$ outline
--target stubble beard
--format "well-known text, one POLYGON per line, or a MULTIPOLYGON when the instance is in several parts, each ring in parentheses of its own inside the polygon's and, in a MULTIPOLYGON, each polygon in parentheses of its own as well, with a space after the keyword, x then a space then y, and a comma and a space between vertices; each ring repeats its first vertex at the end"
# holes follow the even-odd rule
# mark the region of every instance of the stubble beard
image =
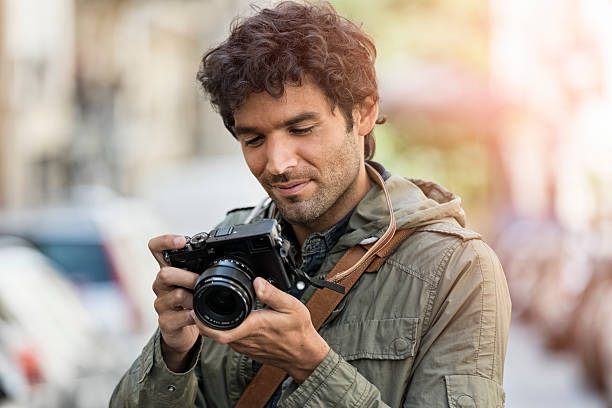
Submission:
MULTIPOLYGON (((326 174, 316 175, 312 174, 310 178, 313 182, 318 184, 317 189, 311 198, 303 201, 296 197, 280 198, 275 197, 268 191, 278 210, 285 220, 291 224, 307 226, 320 220, 334 207, 343 203, 354 189, 359 173, 361 163, 359 150, 353 139, 347 133, 345 148, 329 160, 326 169, 326 174)), ((288 176, 289 179, 296 179, 300 177, 288 176)))

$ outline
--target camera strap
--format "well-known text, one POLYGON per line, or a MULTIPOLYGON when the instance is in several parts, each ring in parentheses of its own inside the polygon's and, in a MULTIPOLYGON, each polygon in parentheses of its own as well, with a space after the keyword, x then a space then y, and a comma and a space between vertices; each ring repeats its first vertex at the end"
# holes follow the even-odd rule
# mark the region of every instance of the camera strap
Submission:
MULTIPOLYGON (((327 281, 336 282, 347 288, 344 294, 327 288, 317 290, 306 305, 310 312, 313 325, 317 332, 332 312, 359 279, 364 272, 376 272, 385 260, 393 251, 396 247, 413 233, 415 228, 395 231, 392 237, 386 241, 382 247, 378 247, 376 251, 371 250, 377 244, 358 245, 351 248, 345 253, 326 278, 327 281), (352 272, 347 274, 348 269, 352 272)), ((241 408, 252 407, 264 407, 288 374, 281 369, 270 365, 263 365, 258 371, 241 396, 235 407, 241 408)))

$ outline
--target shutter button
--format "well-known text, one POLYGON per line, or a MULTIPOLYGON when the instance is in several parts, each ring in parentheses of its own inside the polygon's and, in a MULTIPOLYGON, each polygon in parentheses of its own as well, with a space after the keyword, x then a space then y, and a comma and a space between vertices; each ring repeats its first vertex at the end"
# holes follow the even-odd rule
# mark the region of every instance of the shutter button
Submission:
POLYGON ((167 389, 168 389, 169 392, 174 392, 176 389, 177 388, 173 385, 168 385, 167 389))

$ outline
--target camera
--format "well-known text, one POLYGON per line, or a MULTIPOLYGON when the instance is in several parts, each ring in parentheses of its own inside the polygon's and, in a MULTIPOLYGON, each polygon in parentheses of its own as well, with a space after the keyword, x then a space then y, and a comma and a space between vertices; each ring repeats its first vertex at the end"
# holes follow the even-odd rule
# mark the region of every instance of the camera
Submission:
POLYGON ((228 330, 240 325, 254 307, 256 299, 252 282, 257 277, 262 277, 283 291, 287 291, 294 285, 301 290, 308 284, 318 288, 327 288, 343 294, 346 288, 338 284, 310 277, 294 265, 289 256, 291 243, 281 235, 281 227, 275 219, 263 219, 252 223, 221 227, 208 233, 202 232, 191 237, 187 236, 185 248, 163 251, 164 260, 171 266, 183 269, 200 274, 193 291, 193 309, 197 317, 206 325, 216 330, 228 330))
POLYGON ((185 248, 163 251, 164 258, 169 265, 191 271, 200 274, 193 292, 193 308, 197 317, 205 324, 214 329, 227 330, 238 326, 248 315, 255 305, 255 296, 252 282, 258 275, 285 292, 290 289, 300 273, 291 263, 288 257, 290 242, 281 236, 281 227, 275 219, 264 219, 253 223, 221 227, 208 233, 200 233, 186 239, 185 248))

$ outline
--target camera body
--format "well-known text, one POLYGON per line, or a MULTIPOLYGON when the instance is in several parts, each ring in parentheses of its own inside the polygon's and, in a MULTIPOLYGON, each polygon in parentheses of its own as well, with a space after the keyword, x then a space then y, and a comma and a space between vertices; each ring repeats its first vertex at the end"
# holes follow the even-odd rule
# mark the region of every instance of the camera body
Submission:
POLYGON ((275 219, 263 219, 252 223, 221 227, 208 233, 199 233, 192 237, 186 237, 187 241, 185 247, 180 249, 163 251, 164 258, 169 265, 200 274, 194 289, 193 308, 198 318, 206 325, 215 329, 226 330, 238 326, 247 316, 254 307, 255 297, 252 281, 258 276, 264 278, 283 291, 289 291, 296 276, 288 258, 290 243, 281 236, 281 227, 275 219))

